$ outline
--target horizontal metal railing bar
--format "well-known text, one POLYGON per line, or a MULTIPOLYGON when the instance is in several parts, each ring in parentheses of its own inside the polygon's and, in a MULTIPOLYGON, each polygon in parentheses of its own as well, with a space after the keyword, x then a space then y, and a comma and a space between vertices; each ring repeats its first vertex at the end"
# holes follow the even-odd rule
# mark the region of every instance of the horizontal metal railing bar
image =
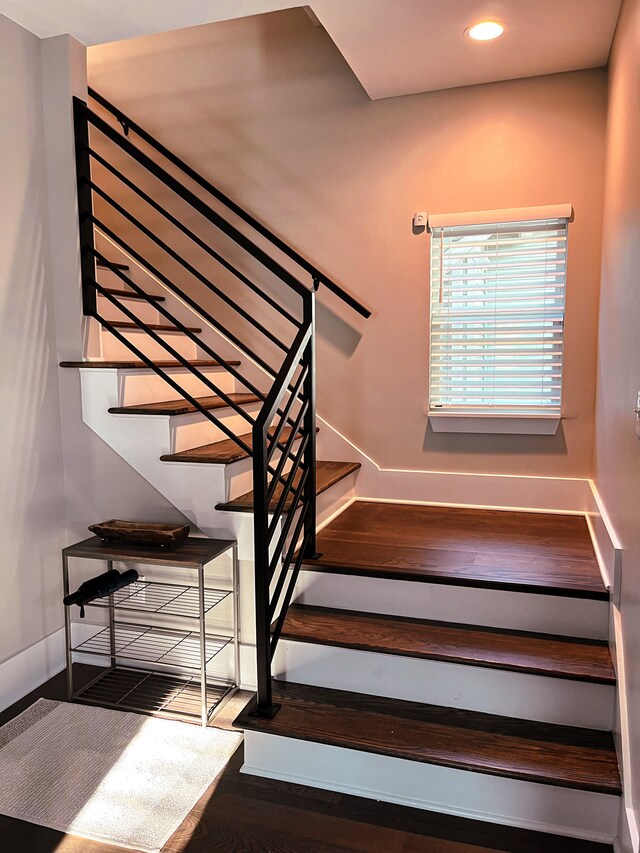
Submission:
POLYGON ((279 479, 287 460, 293 460, 293 456, 291 450, 294 442, 303 438, 303 432, 300 426, 304 417, 307 412, 309 404, 307 399, 301 407, 296 417, 295 424, 284 446, 280 446, 281 454, 276 469, 276 475, 279 479))
MULTIPOLYGON (((185 335, 214 360, 219 362, 221 366, 248 390, 262 400, 266 400, 266 395, 252 383, 226 359, 198 337, 186 327, 185 335)), ((154 300, 150 300, 149 296, 133 279, 129 278, 114 265, 105 258, 105 266, 118 276, 139 295, 143 297, 167 319, 175 323, 177 318, 163 306, 159 306, 154 300)), ((97 250, 91 247, 90 252, 97 257, 105 257, 97 250)), ((192 366, 189 362, 187 367, 191 370, 192 366)))
MULTIPOLYGON (((274 500, 279 479, 287 490, 292 482, 292 478, 309 441, 309 435, 305 433, 300 433, 300 444, 295 454, 290 454, 289 457, 282 456, 279 461, 276 471, 282 473, 282 467, 287 458, 292 462, 292 466, 286 473, 286 481, 279 477, 274 477, 268 482, 266 495, 267 507, 270 507, 272 501, 274 500)), ((268 511, 276 516, 282 512, 280 505, 283 496, 281 495, 278 501, 277 509, 268 511)))
POLYGON ((172 224, 176 227, 238 279, 283 316, 296 327, 300 327, 301 322, 225 258, 164 208, 156 201, 97 152, 88 147, 90 155, 172 224))
POLYGON ((188 189, 178 180, 126 138, 122 136, 107 122, 85 104, 83 104, 89 123, 102 133, 196 210, 286 284, 301 295, 310 290, 290 272, 225 219, 199 197, 188 189))
MULTIPOLYGON (((230 399, 213 383, 204 377, 199 370, 150 329, 145 326, 145 330, 193 374, 200 379, 226 401, 230 399)), ((218 361, 224 361, 221 357, 186 327, 165 308, 152 303, 169 320, 175 324, 181 331, 206 352, 218 361)), ((129 278, 110 261, 96 249, 91 247, 90 251, 105 266, 118 276, 149 302, 151 298, 133 280, 129 278)), ((264 394, 245 378, 232 365, 224 364, 226 369, 262 401, 266 399, 264 394)), ((115 301, 113 295, 108 293, 108 289, 102 289, 95 280, 90 283, 128 316, 139 325, 138 318, 119 302, 115 301)), ((268 472, 279 478, 281 473, 277 473, 269 464, 267 459, 267 468, 268 472)), ((288 418, 286 422, 292 426, 299 425, 299 421, 295 422, 288 418)), ((248 420, 247 414, 241 409, 240 414, 248 420)), ((178 385, 174 384, 179 393, 183 393, 178 385)), ((283 412, 279 409, 276 414, 284 416, 283 412)), ((236 408, 234 401, 227 403, 236 408)), ((246 449, 246 443, 242 442, 241 446, 246 449)), ((228 436, 234 435, 227 431, 228 436)), ((253 425, 254 419, 249 422, 253 425)))
POLYGON ((311 534, 307 533, 304 538, 294 565, 280 613, 277 620, 276 625, 271 635, 270 648, 271 660, 272 660, 282 631, 291 599, 297 580, 308 542, 310 538, 311 534))
POLYGON ((367 308, 275 234, 262 223, 202 176, 140 126, 93 89, 89 87, 89 95, 134 132, 192 180, 213 196, 265 238, 314 278, 319 281, 363 317, 368 318, 372 313, 367 308))
POLYGON ((300 429, 300 425, 308 408, 308 400, 303 405, 298 413, 295 424, 279 459, 275 469, 274 480, 280 480, 287 460, 293 461, 296 458, 291 454, 291 449, 294 441, 298 438, 302 440, 304 436, 300 429))
MULTIPOLYGON (((252 457, 253 449, 229 428, 216 416, 212 412, 201 405, 196 398, 189 394, 150 359, 146 356, 106 320, 96 312, 93 316, 138 357, 173 387, 176 392, 194 406, 219 429, 252 457)), ((122 310, 126 312, 137 325, 186 367, 191 372, 208 385, 226 402, 229 398, 208 380, 179 353, 152 330, 147 328, 144 323, 115 300, 108 291, 100 286, 96 281, 91 282, 97 291, 109 299, 122 310)), ((253 425, 255 421, 233 401, 227 403, 253 425)), ((267 472, 274 477, 280 477, 275 468, 267 465, 267 472)), ((286 481, 282 480, 283 486, 286 481)))
POLYGON ((297 380, 290 388, 290 397, 283 409, 279 409, 278 413, 282 412, 279 422, 272 436, 267 433, 267 449, 266 458, 269 463, 276 449, 279 445, 280 436, 286 423, 291 423, 290 415, 292 407, 297 402, 301 402, 304 406, 305 398, 300 396, 300 387, 304 379, 308 372, 308 366, 304 365, 297 380))
MULTIPOLYGON (((178 357, 183 365, 216 395, 244 419, 253 426, 255 420, 237 403, 225 392, 220 389, 216 384, 206 377, 184 357, 178 357)), ((166 344, 161 337, 142 320, 99 284, 95 282, 96 290, 126 315, 139 328, 159 343, 166 344)), ((176 328, 182 331, 179 321, 176 328)), ((174 350, 177 357, 180 355, 174 350)), ((186 391, 182 393, 186 397, 186 391)), ((191 402, 196 399, 192 397, 191 402)))
MULTIPOLYGON (((186 327, 183 327, 187 330, 183 333, 212 359, 219 362, 222 367, 236 379, 249 391, 261 400, 266 399, 265 394, 251 382, 232 364, 209 345, 186 327)), ((152 303, 161 315, 173 323, 177 322, 175 316, 163 305, 157 305, 154 299, 152 303)), ((149 302, 149 297, 137 283, 131 279, 127 282, 138 295, 145 297, 149 302)), ((105 259, 107 268, 125 281, 124 274, 105 259)), ((94 256, 105 257, 93 247, 90 251, 94 256)), ((188 370, 194 366, 187 362, 188 370)), ((185 360, 181 358, 183 365, 185 360)))
POLYGON ((282 398, 286 392, 293 375, 302 357, 303 352, 313 332, 312 327, 301 328, 296 335, 288 354, 281 367, 256 422, 255 430, 257 439, 266 444, 268 433, 268 428, 276 414, 282 398))
POLYGON ((180 288, 151 263, 132 247, 120 236, 93 214, 89 218, 105 235, 109 237, 128 254, 162 283, 186 302, 195 311, 226 337, 244 353, 250 357, 272 377, 277 377, 278 371, 253 351, 250 347, 218 321, 210 315, 180 288))
POLYGON ((88 181, 90 188, 99 195, 119 214, 132 224, 146 237, 154 243, 191 275, 203 284, 240 316, 249 323, 253 325, 256 329, 277 347, 286 352, 288 348, 279 338, 248 312, 237 303, 188 261, 183 258, 177 251, 168 245, 157 235, 114 199, 107 192, 92 181, 88 181))
MULTIPOLYGON (((232 440, 251 457, 253 453, 252 447, 247 444, 210 411, 206 409, 194 398, 182 389, 182 387, 169 376, 141 351, 97 312, 93 316, 112 334, 127 347, 142 361, 162 378, 181 396, 189 402, 204 416, 232 440)), ((173 352, 173 348, 167 345, 168 351, 173 352)))
MULTIPOLYGON (((270 602, 268 616, 270 625, 278 608, 278 605, 291 563, 291 560, 295 552, 295 547, 304 524, 305 516, 304 510, 298 517, 297 522, 290 546, 287 553, 287 557, 283 560, 277 582, 270 602)), ((308 511, 308 504, 306 508, 308 511)))
POLYGON ((300 502, 303 489, 309 475, 309 469, 305 469, 301 476, 293 497, 291 505, 276 545, 271 554, 271 561, 269 565, 269 578, 271 582, 277 568, 278 562, 288 535, 300 502))
MULTIPOLYGON (((303 438, 299 449, 291 468, 287 473, 287 480, 283 487, 282 493, 274 510, 272 520, 268 528, 268 540, 271 541, 279 519, 284 510, 289 493, 294 483, 295 476, 299 468, 306 448, 310 439, 310 435, 306 434, 303 438)), ((271 483, 267 495, 267 506, 268 508, 275 494, 275 490, 280 481, 274 478, 271 483)))

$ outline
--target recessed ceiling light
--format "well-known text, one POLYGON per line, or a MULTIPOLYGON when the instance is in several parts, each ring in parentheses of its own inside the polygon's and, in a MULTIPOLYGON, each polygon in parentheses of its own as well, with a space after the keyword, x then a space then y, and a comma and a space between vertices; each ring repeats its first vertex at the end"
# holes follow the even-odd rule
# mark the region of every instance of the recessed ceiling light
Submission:
POLYGON ((478 41, 487 41, 495 39, 501 36, 506 30, 506 25, 500 22, 488 20, 481 22, 469 27, 465 32, 469 38, 478 41))

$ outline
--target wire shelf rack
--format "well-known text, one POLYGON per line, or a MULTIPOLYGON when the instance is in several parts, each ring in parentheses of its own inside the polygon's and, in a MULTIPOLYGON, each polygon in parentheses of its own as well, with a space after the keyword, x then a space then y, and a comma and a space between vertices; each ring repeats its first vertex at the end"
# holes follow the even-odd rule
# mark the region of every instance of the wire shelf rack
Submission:
MULTIPOLYGON (((162 614, 187 618, 198 618, 200 614, 199 607, 199 591, 197 587, 153 581, 136 581, 113 594, 113 606, 119 609, 162 614)), ((204 588, 204 610, 206 614, 232 594, 230 590, 204 588)), ((91 601, 91 606, 106 608, 110 606, 109 598, 91 601)))
POLYGON ((104 542, 95 536, 62 549, 63 592, 66 597, 70 592, 69 559, 74 558, 104 561, 110 571, 116 562, 133 565, 145 564, 154 567, 153 575, 141 578, 107 597, 90 602, 90 606, 106 610, 106 625, 84 626, 94 632, 91 637, 72 620, 72 607, 65 607, 67 698, 87 703, 198 722, 205 727, 239 687, 239 572, 237 542, 190 536, 176 552, 160 552, 156 549, 104 542), (221 566, 214 567, 215 575, 207 577, 207 567, 224 554, 231 557, 231 579, 219 581, 224 588, 213 588, 221 566), (93 666, 96 676, 79 690, 74 689, 74 660, 93 666), (224 617, 207 626, 206 615, 227 599, 232 607, 224 607, 224 617), (224 651, 219 664, 211 662, 224 651))
MULTIPOLYGON (((188 717, 200 720, 202 712, 202 696, 200 680, 193 677, 184 677, 159 673, 151 671, 117 667, 108 670, 93 682, 75 693, 73 698, 87 703, 147 713, 174 718, 188 717)), ((207 681, 207 718, 211 717, 235 690, 235 685, 231 683, 214 683, 207 681)))
MULTIPOLYGON (((73 652, 115 657, 136 661, 199 671, 201 664, 201 648, 200 635, 194 632, 148 626, 140 626, 114 622, 112 626, 105 628, 72 649, 73 652)), ((215 636, 207 634, 205 640, 205 658, 207 664, 234 639, 230 637, 215 636)))

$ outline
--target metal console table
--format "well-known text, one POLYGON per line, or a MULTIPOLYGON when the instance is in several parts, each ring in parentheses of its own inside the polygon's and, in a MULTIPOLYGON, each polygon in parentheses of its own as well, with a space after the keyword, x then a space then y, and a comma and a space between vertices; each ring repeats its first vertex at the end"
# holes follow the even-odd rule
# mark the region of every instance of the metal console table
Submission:
POLYGON ((173 718, 195 720, 206 726, 238 688, 239 658, 238 557, 236 541, 190 537, 176 550, 165 550, 116 542, 107 544, 95 536, 62 549, 64 596, 69 594, 69 557, 106 561, 110 570, 115 562, 197 572, 197 585, 159 580, 139 580, 104 599, 97 599, 86 606, 107 609, 109 623, 87 639, 73 644, 71 608, 65 606, 65 622, 68 699, 173 718), (74 690, 72 665, 77 654, 105 660, 105 668, 82 689, 74 690), (232 560, 230 589, 206 587, 205 567, 229 550, 232 560), (230 634, 207 632, 206 616, 232 595, 233 628, 230 634), (214 678, 208 671, 211 660, 228 647, 233 653, 233 679, 214 678), (152 621, 156 615, 188 624, 198 620, 197 630, 171 627, 152 621), (137 614, 136 621, 120 621, 128 614, 137 614))

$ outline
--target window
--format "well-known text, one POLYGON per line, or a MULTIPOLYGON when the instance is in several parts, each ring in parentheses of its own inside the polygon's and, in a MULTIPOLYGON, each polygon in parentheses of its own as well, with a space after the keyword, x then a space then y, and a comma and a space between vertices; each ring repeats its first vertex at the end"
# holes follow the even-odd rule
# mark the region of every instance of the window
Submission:
POLYGON ((431 236, 430 360, 430 389, 429 412, 434 430, 460 431, 555 432, 560 418, 562 393, 563 340, 568 224, 572 214, 570 206, 561 206, 428 217, 431 236), (435 424, 439 417, 448 417, 449 425, 435 424))

